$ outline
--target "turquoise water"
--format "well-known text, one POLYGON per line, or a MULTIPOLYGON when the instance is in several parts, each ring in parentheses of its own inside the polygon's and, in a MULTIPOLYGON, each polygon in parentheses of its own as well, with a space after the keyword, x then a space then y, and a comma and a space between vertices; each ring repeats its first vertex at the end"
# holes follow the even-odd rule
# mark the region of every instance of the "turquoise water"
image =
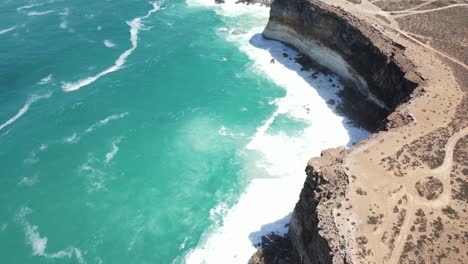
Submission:
MULTIPOLYGON (((278 102, 288 94, 288 90, 261 70, 248 48, 249 42, 234 34, 225 31, 237 27, 249 30, 263 27, 267 17, 255 17, 251 12, 226 15, 215 7, 191 6, 183 1, 171 0, 153 3, 135 0, 115 1, 67 0, 45 1, 11 1, 0 2, 0 263, 149 263, 212 262, 205 256, 191 261, 188 256, 208 247, 211 235, 221 230, 233 206, 239 204, 254 179, 274 177, 267 167, 274 163, 265 152, 274 155, 275 150, 248 147, 259 134, 260 128, 278 113, 269 130, 274 142, 301 138, 306 128, 314 127, 305 118, 293 116, 291 109, 277 113, 282 106, 278 102)), ((296 144, 312 149, 296 155, 302 157, 316 156, 323 147, 349 143, 352 137, 342 118, 336 117, 343 133, 324 145, 305 145, 303 140, 296 144)), ((328 98, 335 98, 335 91, 312 94, 334 116, 324 102, 328 98)), ((303 178, 302 173, 298 173, 296 192, 303 178)), ((306 164, 300 158, 297 164, 306 164)), ((327 137, 311 136, 323 140, 327 137)), ((298 192, 291 199, 297 200, 298 192)))

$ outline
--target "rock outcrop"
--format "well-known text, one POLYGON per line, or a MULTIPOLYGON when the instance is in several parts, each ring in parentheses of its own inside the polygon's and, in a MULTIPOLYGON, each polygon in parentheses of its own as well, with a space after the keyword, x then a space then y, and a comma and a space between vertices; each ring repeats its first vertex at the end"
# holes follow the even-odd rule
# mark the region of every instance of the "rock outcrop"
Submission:
POLYGON ((346 91, 349 95, 351 112, 357 112, 360 117, 368 123, 379 126, 381 121, 399 105, 404 99, 408 97, 421 80, 413 65, 403 54, 404 48, 387 38, 371 26, 341 9, 327 5, 317 0, 276 0, 272 3, 269 23, 263 33, 265 37, 278 40, 292 46, 318 64, 330 70, 339 76, 348 88, 346 91))
POLYGON ((289 236, 293 246, 303 263, 330 263, 334 262, 343 263, 348 263, 345 248, 345 243, 334 225, 333 214, 333 209, 339 204, 345 193, 348 179, 342 166, 342 162, 349 150, 342 148, 323 150, 321 157, 311 159, 306 168, 306 173, 307 177, 300 195, 300 199, 296 206, 290 223, 289 236))

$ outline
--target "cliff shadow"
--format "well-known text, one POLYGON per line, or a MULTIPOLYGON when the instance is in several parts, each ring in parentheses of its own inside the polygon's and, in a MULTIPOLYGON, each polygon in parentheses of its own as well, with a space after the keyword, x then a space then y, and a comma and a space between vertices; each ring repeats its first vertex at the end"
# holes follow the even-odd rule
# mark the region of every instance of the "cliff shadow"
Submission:
MULTIPOLYGON (((253 36, 249 39, 249 44, 256 48, 268 51, 271 57, 270 63, 274 64, 278 63, 290 70, 293 71, 309 85, 311 89, 315 90, 318 94, 326 103, 329 109, 343 118, 342 124, 347 131, 350 139, 346 146, 349 147, 365 139, 362 135, 362 129, 369 131, 375 131, 380 125, 375 122, 372 118, 367 118, 367 115, 362 115, 362 105, 357 109, 356 102, 362 99, 348 87, 350 84, 342 80, 331 71, 315 63, 291 47, 278 41, 268 39, 264 37, 260 33, 253 36), (337 88, 340 91, 336 92, 337 88)), ((371 105, 364 106, 370 108, 369 112, 375 112, 371 105)))

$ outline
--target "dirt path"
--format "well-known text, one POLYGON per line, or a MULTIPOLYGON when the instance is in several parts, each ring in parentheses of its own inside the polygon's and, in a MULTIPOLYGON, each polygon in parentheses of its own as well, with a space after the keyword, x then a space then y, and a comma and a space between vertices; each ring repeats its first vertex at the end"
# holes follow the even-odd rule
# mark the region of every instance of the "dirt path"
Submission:
POLYGON ((468 66, 463 62, 436 49, 429 45, 424 43, 413 37, 409 34, 415 34, 401 30, 395 18, 414 14, 418 14, 436 11, 455 7, 462 6, 468 6, 468 4, 455 4, 448 6, 426 10, 414 11, 383 11, 375 6, 367 0, 363 0, 361 5, 360 5, 353 8, 359 9, 360 14, 366 14, 368 17, 373 18, 377 16, 382 16, 386 18, 390 23, 386 25, 388 27, 397 32, 406 38, 411 40, 429 50, 459 65, 468 70, 468 66), (403 15, 392 15, 396 13, 406 13, 403 15))
POLYGON ((462 62, 450 56, 443 53, 432 47, 431 46, 424 43, 409 35, 413 33, 406 32, 396 28, 392 28, 395 30, 400 34, 410 39, 415 42, 424 47, 453 62, 459 65, 468 70, 468 66, 462 62))
POLYGON ((395 17, 401 17, 411 15, 419 14, 437 11, 451 8, 455 7, 464 6, 468 6, 468 4, 455 4, 447 6, 432 9, 424 10, 417 10, 409 11, 411 10, 397 11, 390 11, 389 13, 395 17))
MULTIPOLYGON (((425 177, 433 176, 442 181, 444 188, 443 194, 437 199, 429 201, 418 196, 413 189, 408 191, 408 205, 406 213, 406 217, 404 223, 402 224, 399 236, 395 240, 395 247, 390 258, 389 263, 399 263, 400 258, 405 242, 405 238, 409 231, 410 225, 413 220, 413 217, 418 207, 422 205, 434 207, 440 207, 446 205, 450 202, 450 196, 451 192, 450 188, 450 173, 453 163, 453 155, 455 146, 459 140, 468 134, 468 127, 467 127, 454 134, 448 141, 445 147, 446 154, 442 165, 434 169, 430 170, 417 171, 407 175, 406 178, 415 179, 411 182, 415 182, 425 177)), ((409 184, 410 188, 413 188, 414 184, 409 184)))
POLYGON ((408 11, 412 11, 420 8, 427 5, 438 1, 439 0, 431 0, 433 1, 429 1, 419 5, 413 7, 407 10, 408 11))

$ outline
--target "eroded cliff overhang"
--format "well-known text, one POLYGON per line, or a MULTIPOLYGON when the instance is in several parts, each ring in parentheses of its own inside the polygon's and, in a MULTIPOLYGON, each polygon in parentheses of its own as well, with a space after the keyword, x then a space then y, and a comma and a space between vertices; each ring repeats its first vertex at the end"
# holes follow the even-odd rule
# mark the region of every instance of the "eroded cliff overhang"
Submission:
MULTIPOLYGON (((369 111, 369 118, 376 122, 383 119, 399 105, 403 99, 408 97, 421 80, 414 66, 404 54, 404 47, 395 43, 366 23, 339 8, 330 6, 315 0, 274 0, 271 6, 270 19, 266 28, 263 33, 265 37, 281 41, 295 48, 318 64, 330 70, 339 76, 347 87, 351 87, 356 94, 355 105, 360 104, 364 101, 369 102, 379 109, 379 114, 375 115, 375 109, 369 111)), ((365 105, 358 110, 366 113, 365 105)))

